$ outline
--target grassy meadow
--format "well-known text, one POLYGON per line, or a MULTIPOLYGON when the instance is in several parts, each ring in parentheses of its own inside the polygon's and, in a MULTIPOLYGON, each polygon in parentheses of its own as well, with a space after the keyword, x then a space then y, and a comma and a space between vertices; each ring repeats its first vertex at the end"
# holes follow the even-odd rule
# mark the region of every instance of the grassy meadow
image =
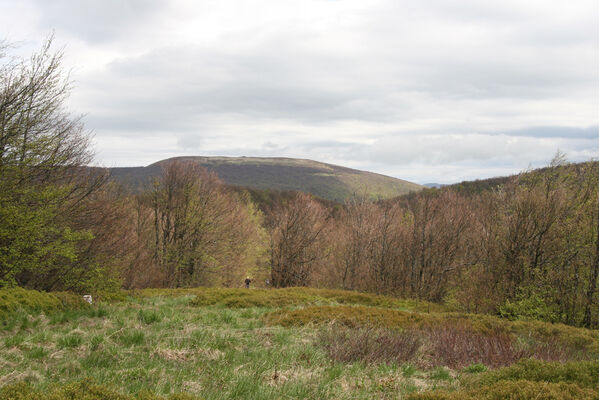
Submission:
POLYGON ((48 294, 18 289, 0 291, 0 399, 127 399, 131 398, 214 399, 594 399, 599 399, 599 331, 533 321, 509 321, 487 316, 450 313, 437 305, 353 292, 295 288, 277 290, 239 289, 141 290, 106 296, 91 307, 69 294, 48 294))

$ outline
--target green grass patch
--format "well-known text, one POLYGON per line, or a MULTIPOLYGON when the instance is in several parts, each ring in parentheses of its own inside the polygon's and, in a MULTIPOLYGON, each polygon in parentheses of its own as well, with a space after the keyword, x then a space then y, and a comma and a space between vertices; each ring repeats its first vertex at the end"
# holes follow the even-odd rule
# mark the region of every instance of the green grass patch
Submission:
POLYGON ((143 310, 143 309, 138 312, 138 317, 139 321, 147 325, 162 321, 162 315, 158 312, 154 310, 143 310))
POLYGON ((81 336, 77 334, 71 334, 59 338, 58 342, 57 343, 57 347, 62 349, 69 348, 73 348, 78 347, 82 344, 83 340, 81 336))

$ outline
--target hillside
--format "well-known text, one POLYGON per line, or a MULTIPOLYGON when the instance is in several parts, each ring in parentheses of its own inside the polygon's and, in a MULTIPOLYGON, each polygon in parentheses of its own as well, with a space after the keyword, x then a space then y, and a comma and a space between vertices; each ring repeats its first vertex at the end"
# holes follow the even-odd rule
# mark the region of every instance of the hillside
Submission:
POLYGON ((227 184, 258 189, 293 190, 307 192, 326 199, 336 201, 342 201, 355 194, 364 195, 376 199, 385 199, 423 189, 420 185, 407 181, 369 172, 303 159, 280 158, 236 157, 178 157, 160 161, 145 167, 114 168, 110 169, 112 176, 118 181, 138 187, 160 174, 162 166, 172 161, 193 161, 214 172, 227 184))

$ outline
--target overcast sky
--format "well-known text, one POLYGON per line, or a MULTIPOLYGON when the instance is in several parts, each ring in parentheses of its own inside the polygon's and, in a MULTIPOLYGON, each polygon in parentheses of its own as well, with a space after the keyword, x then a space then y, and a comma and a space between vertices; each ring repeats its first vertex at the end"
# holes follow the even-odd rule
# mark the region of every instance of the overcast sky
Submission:
POLYGON ((105 166, 139 166, 177 155, 278 156, 307 158, 381 173, 421 183, 436 182, 446 183, 507 174, 546 164, 559 148, 574 162, 599 157, 599 1, 503 0, 424 0, 420 1, 316 0, 198 0, 0 0, 0 37, 19 44, 18 51, 27 54, 38 48, 49 32, 54 31, 56 47, 65 47, 65 64, 76 83, 68 105, 75 114, 85 114, 85 123, 95 136, 97 164, 105 166))

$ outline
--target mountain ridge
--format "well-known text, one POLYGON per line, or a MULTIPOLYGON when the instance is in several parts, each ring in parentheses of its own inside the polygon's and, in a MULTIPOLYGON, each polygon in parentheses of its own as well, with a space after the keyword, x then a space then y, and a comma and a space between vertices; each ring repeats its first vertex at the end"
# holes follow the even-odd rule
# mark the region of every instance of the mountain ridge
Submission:
POLYGON ((340 202, 355 195, 364 196, 374 199, 385 199, 420 190, 424 187, 412 182, 372 172, 306 159, 282 157, 237 157, 179 156, 158 161, 143 167, 126 167, 108 168, 115 180, 135 187, 139 187, 159 176, 163 167, 173 162, 195 162, 207 169, 216 173, 225 184, 258 189, 289 190, 308 192, 325 199, 340 202))

